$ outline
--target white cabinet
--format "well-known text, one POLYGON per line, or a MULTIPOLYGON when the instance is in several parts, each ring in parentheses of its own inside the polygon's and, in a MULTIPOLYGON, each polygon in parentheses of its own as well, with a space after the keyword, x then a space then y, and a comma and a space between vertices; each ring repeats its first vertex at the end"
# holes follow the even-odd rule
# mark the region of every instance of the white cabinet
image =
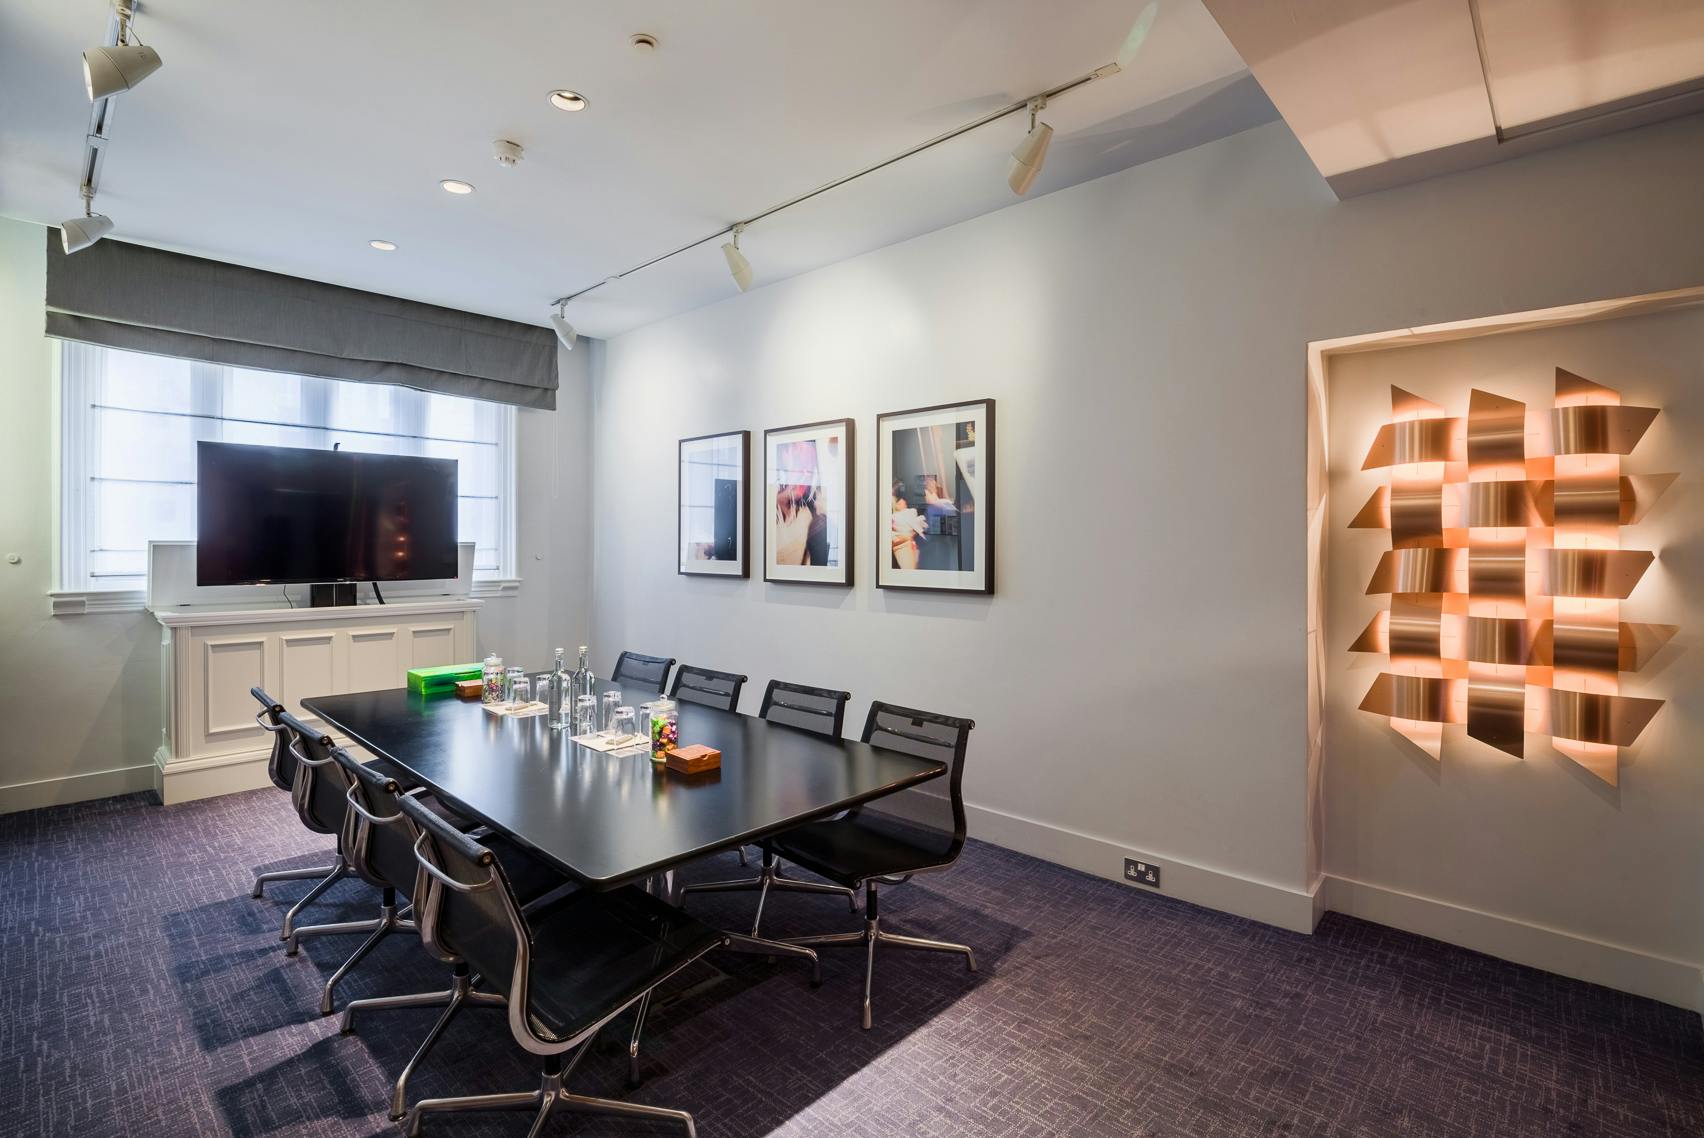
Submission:
POLYGON ((476 613, 482 602, 462 595, 431 599, 322 609, 226 608, 216 610, 185 606, 155 611, 162 630, 165 737, 156 756, 156 787, 166 804, 265 786, 270 737, 254 723, 258 706, 249 689, 259 685, 299 716, 301 698, 404 686, 408 669, 477 661, 476 613))

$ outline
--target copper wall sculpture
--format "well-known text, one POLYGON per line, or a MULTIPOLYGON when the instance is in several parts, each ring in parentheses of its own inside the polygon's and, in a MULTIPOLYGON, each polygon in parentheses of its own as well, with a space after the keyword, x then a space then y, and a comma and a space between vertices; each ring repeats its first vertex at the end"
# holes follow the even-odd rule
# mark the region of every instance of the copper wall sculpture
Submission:
POLYGON ((1630 596, 1655 558, 1650 551, 1622 548, 1621 528, 1642 519, 1676 475, 1623 474, 1622 458, 1632 453, 1659 411, 1622 405, 1618 392, 1559 368, 1550 415, 1530 417, 1525 403, 1472 389, 1465 418, 1393 386, 1392 415, 1374 439, 1361 469, 1388 471, 1388 477, 1351 521, 1350 528, 1388 530, 1391 542, 1365 591, 1391 600, 1352 644, 1349 651, 1382 654, 1387 660, 1359 707, 1389 719, 1393 728, 1439 759, 1446 725, 1463 724, 1467 736, 1522 758, 1527 733, 1549 735, 1558 750, 1611 785, 1618 781, 1619 749, 1634 742, 1662 701, 1621 695, 1619 673, 1636 672, 1674 635, 1675 626, 1620 622, 1619 603, 1630 596))

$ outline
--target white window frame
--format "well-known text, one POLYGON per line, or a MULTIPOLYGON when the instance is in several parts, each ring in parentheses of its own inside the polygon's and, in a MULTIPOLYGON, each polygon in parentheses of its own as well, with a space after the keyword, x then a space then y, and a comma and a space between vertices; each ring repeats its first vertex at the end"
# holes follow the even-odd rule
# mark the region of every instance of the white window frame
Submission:
MULTIPOLYGON (((91 411, 102 374, 100 353, 109 349, 62 340, 54 342, 53 369, 56 386, 54 433, 59 454, 54 470, 58 482, 54 578, 58 587, 49 593, 55 615, 89 612, 136 611, 145 607, 146 590, 126 587, 103 588, 88 576, 87 494, 93 463, 99 451, 99 416, 91 411)), ((516 575, 517 408, 498 402, 499 473, 501 500, 498 518, 498 568, 474 571, 471 591, 474 596, 511 596, 520 584, 516 575)), ((199 383, 192 386, 195 414, 219 416, 223 383, 199 383), (201 406, 211 396, 214 405, 201 406)), ((194 374, 206 369, 216 374, 230 370, 221 365, 188 361, 194 374)), ((322 396, 330 389, 314 385, 322 396)))

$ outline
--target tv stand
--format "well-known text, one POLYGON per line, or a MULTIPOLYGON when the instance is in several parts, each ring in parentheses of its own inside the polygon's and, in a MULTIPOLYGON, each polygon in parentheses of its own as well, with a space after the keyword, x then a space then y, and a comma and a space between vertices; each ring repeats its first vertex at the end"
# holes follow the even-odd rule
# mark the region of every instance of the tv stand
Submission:
POLYGON ((238 607, 231 604, 181 605, 153 610, 162 630, 162 696, 166 726, 155 759, 155 787, 166 804, 267 786, 266 766, 272 739, 254 722, 259 706, 248 690, 258 685, 310 724, 298 701, 306 697, 404 687, 410 668, 458 664, 478 660, 476 615, 483 602, 464 595, 400 598, 386 605, 366 604, 316 608, 238 607))

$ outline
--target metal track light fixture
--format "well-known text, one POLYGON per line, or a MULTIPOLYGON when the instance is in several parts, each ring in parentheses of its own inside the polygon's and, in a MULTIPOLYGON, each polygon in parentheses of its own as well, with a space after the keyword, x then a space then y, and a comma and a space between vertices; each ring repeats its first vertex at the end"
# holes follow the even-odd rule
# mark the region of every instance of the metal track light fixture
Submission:
POLYGON ((1030 130, 1012 153, 1007 181, 1012 191, 1020 196, 1026 194, 1040 173, 1054 132, 1050 125, 1039 122, 1037 117, 1047 101, 1044 95, 1029 101, 1030 130))
POLYGON ((733 237, 720 245, 732 277, 742 292, 753 287, 752 267, 739 246, 739 235, 754 223, 1012 115, 1029 111, 1030 129, 1012 153, 1007 183, 1020 196, 1030 189, 1042 169, 1053 132, 1050 125, 1038 121, 1038 114, 1054 98, 1085 85, 1129 69, 1148 35, 1158 12, 1158 0, 1151 0, 1139 14, 1112 62, 1071 80, 999 108, 965 124, 916 145, 889 158, 767 208, 681 246, 558 298, 554 303, 559 314, 568 303, 592 291, 721 238, 733 237))
POLYGON ((732 228, 732 242, 724 243, 721 247, 731 275, 741 292, 749 291, 753 284, 753 270, 749 261, 739 248, 739 239, 747 225, 740 223, 732 228))
POLYGON ((162 66, 156 50, 141 43, 134 30, 135 8, 132 0, 114 0, 105 42, 82 53, 85 89, 92 103, 78 190, 83 202, 83 215, 61 223, 62 248, 68 255, 89 247, 111 232, 114 224, 107 216, 94 212, 93 203, 97 192, 106 144, 109 140, 114 103, 112 97, 135 87, 162 66))
POLYGON ((67 254, 74 253, 93 245, 112 230, 113 222, 104 215, 92 212, 93 194, 86 187, 83 193, 84 215, 80 218, 68 219, 61 223, 62 250, 67 254))
POLYGON ((578 336, 577 330, 573 326, 566 318, 564 313, 565 301, 558 301, 555 310, 550 317, 550 321, 560 342, 565 349, 572 350, 577 342, 578 336))

